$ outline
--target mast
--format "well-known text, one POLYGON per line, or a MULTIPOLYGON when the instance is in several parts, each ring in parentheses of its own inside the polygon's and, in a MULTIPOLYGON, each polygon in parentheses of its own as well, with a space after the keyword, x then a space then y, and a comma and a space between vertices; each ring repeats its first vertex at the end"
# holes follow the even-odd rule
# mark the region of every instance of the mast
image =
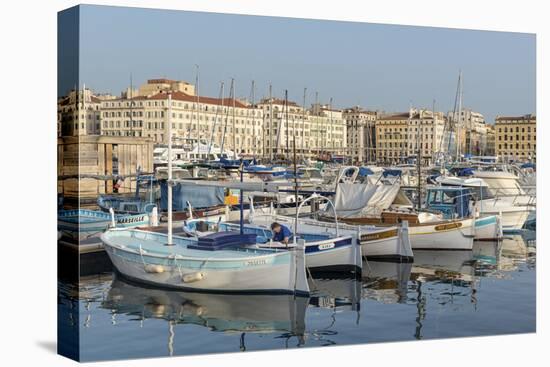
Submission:
POLYGON ((255 84, 254 80, 252 80, 251 91, 251 99, 252 119, 253 140, 253 157, 256 158, 257 139, 256 134, 256 119, 255 113, 256 115, 255 104, 255 84))
POLYGON ((293 141, 293 165, 294 171, 295 199, 295 203, 296 213, 294 233, 295 233, 295 238, 296 238, 298 231, 298 217, 299 213, 298 196, 298 180, 297 175, 298 177, 297 165, 296 150, 296 146, 295 142, 296 138, 294 134, 293 141))
MULTIPOLYGON (((219 113, 221 108, 221 113, 223 117, 224 97, 224 83, 222 80, 220 88, 220 104, 221 102, 220 108, 216 108, 216 114, 215 112, 214 122, 212 127, 211 134, 208 147, 208 152, 207 157, 210 155, 215 133, 215 128, 217 124, 218 116, 218 111, 219 113)), ((219 153, 222 154, 223 152, 219 153)))
POLYGON ((196 125, 197 133, 196 131, 197 147, 197 152, 200 158, 200 154, 201 152, 200 145, 200 102, 199 89, 199 65, 195 63, 196 71, 195 85, 196 103, 196 110, 197 114, 196 125))
POLYGON ((131 100, 130 101, 130 135, 133 136, 133 94, 133 86, 132 73, 130 73, 130 90, 128 94, 127 92, 127 99, 131 100), (132 95, 132 96, 130 96, 130 92, 132 95))
POLYGON ((422 144, 422 125, 421 120, 422 122, 421 116, 419 116, 419 124, 417 132, 417 158, 416 156, 417 164, 417 210, 420 211, 421 207, 421 166, 422 144))
POLYGON ((172 110, 172 96, 170 91, 168 94, 168 132, 168 171, 167 194, 167 200, 168 208, 167 206, 168 214, 168 234, 167 245, 173 245, 172 232, 172 188, 171 184, 172 176, 172 124, 171 120, 172 110))
POLYGON ((315 111, 314 109, 316 124, 316 144, 317 154, 319 157, 320 153, 320 147, 319 134, 320 134, 318 114, 318 93, 316 90, 315 95, 315 111))
POLYGON ((274 161, 273 160, 273 108, 272 88, 272 84, 270 82, 269 87, 269 99, 270 103, 269 112, 270 117, 269 130, 269 152, 270 162, 274 161))
POLYGON ((330 97, 329 102, 329 127, 327 130, 327 135, 330 134, 330 138, 332 147, 332 152, 334 155, 335 151, 334 131, 333 129, 332 110, 333 99, 334 98, 330 97))
POLYGON ((458 71, 458 89, 457 93, 458 101, 458 108, 456 122, 456 161, 458 162, 460 159, 460 114, 462 110, 462 71, 458 71))
POLYGON ((301 147, 302 155, 305 156, 305 151, 304 147, 305 141, 305 120, 306 102, 306 98, 307 88, 304 88, 303 97, 303 101, 302 120, 302 126, 301 147))
POLYGON ((235 121, 236 113, 235 115, 236 101, 235 90, 234 79, 232 79, 233 87, 232 115, 233 123, 232 127, 233 131, 233 158, 235 161, 236 157, 236 148, 237 150, 236 143, 236 119, 235 121))
POLYGON ((288 160, 290 154, 289 147, 289 130, 288 111, 288 90, 285 89, 285 124, 286 144, 286 156, 288 160))
MULTIPOLYGON (((223 156, 224 151, 225 137, 227 129, 228 120, 229 114, 229 108, 228 108, 223 122, 224 122, 224 127, 221 144, 221 153, 223 156)), ((234 81, 232 78, 230 87, 229 98, 231 98, 231 97, 234 92, 234 81)), ((223 112, 223 97, 222 99, 222 114, 223 112)))

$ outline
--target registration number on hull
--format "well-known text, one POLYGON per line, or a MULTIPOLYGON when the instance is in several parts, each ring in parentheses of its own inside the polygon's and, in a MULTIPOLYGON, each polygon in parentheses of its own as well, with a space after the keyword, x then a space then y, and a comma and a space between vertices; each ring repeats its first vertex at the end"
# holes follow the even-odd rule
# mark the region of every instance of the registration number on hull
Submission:
POLYGON ((335 247, 335 244, 333 243, 329 243, 325 244, 322 244, 318 246, 319 251, 320 250, 324 250, 331 249, 335 247))

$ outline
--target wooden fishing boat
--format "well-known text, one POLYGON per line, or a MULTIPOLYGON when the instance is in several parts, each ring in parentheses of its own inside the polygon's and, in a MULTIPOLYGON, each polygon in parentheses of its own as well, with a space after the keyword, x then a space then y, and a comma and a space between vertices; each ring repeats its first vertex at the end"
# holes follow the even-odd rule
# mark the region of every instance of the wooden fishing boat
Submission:
POLYGON ((173 245, 167 246, 169 239, 166 234, 130 229, 112 229, 101 235, 106 251, 117 271, 129 279, 156 286, 182 290, 218 293, 248 293, 293 294, 299 296, 309 296, 309 290, 306 279, 304 247, 301 241, 295 250, 288 251, 269 249, 252 249, 246 247, 256 243, 256 236, 231 232, 220 232, 195 239, 173 236, 173 245))
POLYGON ((58 210, 58 231, 72 239, 84 239, 95 236, 112 227, 125 228, 130 228, 147 225, 149 224, 149 214, 116 214, 112 215, 101 211, 88 210, 84 209, 74 209, 72 210, 58 210))
MULTIPOLYGON (((311 272, 323 271, 360 272, 362 266, 361 247, 357 245, 357 239, 356 234, 350 235, 342 235, 338 236, 331 233, 299 232, 290 240, 297 239, 303 239, 305 243, 306 266, 311 272)), ((197 220, 187 221, 184 227, 185 231, 191 235, 199 237, 220 231, 230 231, 239 232, 241 228, 238 224, 223 222, 197 220)), ((296 248, 296 242, 291 242, 287 245, 280 242, 272 241, 273 233, 269 226, 251 225, 243 225, 243 232, 247 234, 252 234, 256 235, 256 243, 253 247, 260 248, 280 249, 282 250, 296 248)))
POLYGON ((392 183, 388 185, 358 184, 340 183, 337 189, 335 201, 336 209, 332 211, 327 210, 320 216, 320 220, 331 222, 336 214, 339 220, 344 223, 361 226, 390 227, 402 222, 407 222, 410 241, 412 249, 442 249, 471 250, 473 245, 474 231, 474 222, 473 218, 451 219, 445 220, 442 215, 428 212, 419 212, 413 209, 410 200, 401 192, 399 184, 392 183))
MULTIPOLYGON (((413 253, 409 239, 407 226, 403 223, 393 226, 383 227, 349 225, 340 223, 339 222, 338 229, 340 235, 356 235, 361 246, 361 254, 368 259, 374 259, 407 262, 413 261, 413 253)), ((305 231, 313 233, 336 233, 336 226, 334 222, 323 221, 307 218, 299 218, 297 227, 299 231, 305 231)), ((296 226, 296 219, 292 217, 273 214, 252 213, 249 217, 250 222, 257 225, 269 226, 271 223, 276 222, 292 227, 296 226)))

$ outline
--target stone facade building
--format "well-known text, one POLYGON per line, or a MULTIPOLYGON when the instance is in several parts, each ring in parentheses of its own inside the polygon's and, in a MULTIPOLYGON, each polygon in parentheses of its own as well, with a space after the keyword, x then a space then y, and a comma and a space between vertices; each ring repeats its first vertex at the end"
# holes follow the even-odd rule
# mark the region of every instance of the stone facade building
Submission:
POLYGON ((520 116, 497 116, 495 120, 496 142, 495 141, 496 153, 503 161, 522 161, 531 160, 536 161, 536 116, 531 114, 520 116))

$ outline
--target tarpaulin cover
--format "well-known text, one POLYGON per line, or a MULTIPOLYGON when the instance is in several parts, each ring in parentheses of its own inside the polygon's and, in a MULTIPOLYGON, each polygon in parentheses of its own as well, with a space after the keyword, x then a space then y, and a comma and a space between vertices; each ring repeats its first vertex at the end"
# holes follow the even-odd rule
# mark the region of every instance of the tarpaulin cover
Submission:
POLYGON ((366 167, 361 167, 360 166, 358 175, 361 176, 365 176, 374 174, 374 173, 370 168, 366 167))
MULTIPOLYGON (((335 203, 336 212, 339 217, 344 217, 349 218, 353 217, 374 216, 380 215, 383 210, 388 209, 395 200, 400 190, 400 185, 374 185, 370 183, 364 184, 358 184, 340 183, 337 188, 334 205, 335 203)), ((327 208, 329 215, 333 209, 327 208)))
POLYGON ((398 177, 400 177, 402 173, 402 171, 400 170, 396 170, 388 169, 383 172, 383 177, 393 176, 398 177))
MULTIPOLYGON (((187 202, 188 200, 193 208, 205 208, 224 204, 224 187, 212 187, 202 186, 186 185, 179 183, 172 188, 172 210, 177 211, 182 211, 187 209, 187 202)), ((167 197, 167 181, 161 181, 161 210, 166 211, 168 206, 167 197)))

